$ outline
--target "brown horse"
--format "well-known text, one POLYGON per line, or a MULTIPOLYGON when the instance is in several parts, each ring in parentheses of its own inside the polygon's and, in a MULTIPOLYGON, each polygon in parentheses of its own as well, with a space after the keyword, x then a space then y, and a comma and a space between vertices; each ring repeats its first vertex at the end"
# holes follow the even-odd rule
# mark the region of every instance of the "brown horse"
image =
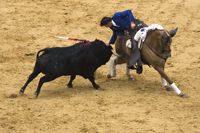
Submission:
MULTIPOLYGON (((161 76, 161 80, 162 86, 164 86, 165 87, 167 91, 171 91, 174 89, 177 94, 182 97, 188 97, 182 92, 181 92, 175 84, 167 75, 164 71, 164 69, 167 58, 171 56, 171 51, 170 47, 172 40, 172 38, 176 33, 178 29, 177 27, 174 31, 173 28, 168 32, 168 31, 164 29, 160 30, 157 29, 153 30, 149 30, 147 33, 146 39, 142 42, 142 47, 140 51, 141 57, 142 60, 144 64, 151 65, 161 76), (170 85, 171 86, 167 85, 166 80, 170 85)), ((128 70, 128 65, 130 57, 131 52, 131 48, 126 47, 126 42, 128 38, 126 37, 118 37, 115 44, 115 49, 118 54, 123 55, 120 57, 116 56, 110 60, 109 64, 109 68, 112 72, 106 76, 109 78, 111 78, 116 76, 116 68, 115 66, 119 64, 127 63, 126 68, 126 73, 129 77, 129 79, 133 79, 132 78, 129 68, 128 70)))

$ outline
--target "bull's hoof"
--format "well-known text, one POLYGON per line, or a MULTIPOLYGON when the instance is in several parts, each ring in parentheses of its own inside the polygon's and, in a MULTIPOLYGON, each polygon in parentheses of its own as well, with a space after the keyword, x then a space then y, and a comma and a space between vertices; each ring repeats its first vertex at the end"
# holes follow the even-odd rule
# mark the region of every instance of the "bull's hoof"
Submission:
POLYGON ((101 87, 97 85, 98 86, 93 87, 96 89, 101 89, 101 87))
POLYGON ((182 92, 178 95, 181 97, 189 97, 184 93, 182 92))
POLYGON ((166 90, 169 91, 173 91, 173 88, 172 87, 167 85, 166 87, 165 85, 166 90))
POLYGON ((34 93, 36 100, 39 94, 36 92, 34 93))
POLYGON ((68 88, 73 88, 73 85, 71 84, 67 84, 68 88))
POLYGON ((19 94, 22 95, 24 94, 24 90, 22 89, 20 89, 19 94))
POLYGON ((102 88, 99 86, 98 90, 100 90, 102 88))

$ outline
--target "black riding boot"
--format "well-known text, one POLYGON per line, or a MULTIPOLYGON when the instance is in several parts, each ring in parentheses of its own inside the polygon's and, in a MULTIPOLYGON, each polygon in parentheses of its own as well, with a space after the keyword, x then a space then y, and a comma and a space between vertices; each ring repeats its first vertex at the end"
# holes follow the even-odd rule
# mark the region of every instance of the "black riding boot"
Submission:
POLYGON ((143 69, 142 65, 141 56, 137 62, 138 66, 136 70, 137 73, 140 74, 142 73, 143 69))

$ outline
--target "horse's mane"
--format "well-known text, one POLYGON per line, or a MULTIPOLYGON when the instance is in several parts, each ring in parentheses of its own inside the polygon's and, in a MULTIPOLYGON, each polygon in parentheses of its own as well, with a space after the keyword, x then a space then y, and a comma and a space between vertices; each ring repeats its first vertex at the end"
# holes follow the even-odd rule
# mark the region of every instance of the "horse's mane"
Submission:
POLYGON ((157 33, 156 37, 157 36, 159 35, 157 34, 161 35, 161 39, 163 42, 161 43, 165 44, 169 42, 170 41, 170 37, 168 31, 164 30, 166 29, 161 30, 155 29, 157 30, 149 30, 147 34, 147 38, 146 36, 147 39, 149 35, 150 36, 155 32, 157 33), (162 32, 161 33, 161 31, 162 31, 162 32))

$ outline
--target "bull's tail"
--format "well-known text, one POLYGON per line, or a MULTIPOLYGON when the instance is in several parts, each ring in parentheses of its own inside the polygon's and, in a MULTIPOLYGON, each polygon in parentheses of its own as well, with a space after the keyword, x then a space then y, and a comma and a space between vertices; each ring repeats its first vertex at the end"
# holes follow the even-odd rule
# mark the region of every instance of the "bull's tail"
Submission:
POLYGON ((46 49, 39 50, 37 54, 36 59, 39 57, 40 52, 47 52, 45 53, 49 52, 49 48, 44 48, 46 49))

